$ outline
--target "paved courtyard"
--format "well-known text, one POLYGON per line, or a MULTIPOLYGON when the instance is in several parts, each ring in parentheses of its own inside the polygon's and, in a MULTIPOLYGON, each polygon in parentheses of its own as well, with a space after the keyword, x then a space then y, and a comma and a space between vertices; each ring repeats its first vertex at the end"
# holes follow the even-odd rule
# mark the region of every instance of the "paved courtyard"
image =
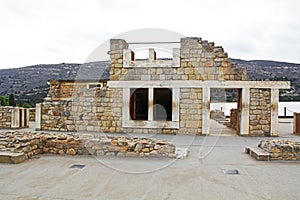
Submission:
MULTIPOLYGON (((188 158, 175 160, 169 159, 155 159, 120 158, 114 157, 98 158, 91 156, 71 156, 43 155, 16 165, 0 164, 0 199, 133 199, 242 199, 300 199, 300 162, 294 161, 256 161, 243 152, 246 146, 256 146, 260 140, 266 138, 252 137, 237 137, 232 130, 223 127, 212 121, 210 136, 188 136, 158 135, 154 136, 174 142, 177 146, 189 149, 188 158), (84 165, 82 169, 69 167, 75 164, 84 165), (238 170, 239 174, 225 174, 231 170, 238 170)), ((281 138, 300 141, 300 137, 292 135, 292 123, 288 120, 280 119, 279 128, 281 138)))

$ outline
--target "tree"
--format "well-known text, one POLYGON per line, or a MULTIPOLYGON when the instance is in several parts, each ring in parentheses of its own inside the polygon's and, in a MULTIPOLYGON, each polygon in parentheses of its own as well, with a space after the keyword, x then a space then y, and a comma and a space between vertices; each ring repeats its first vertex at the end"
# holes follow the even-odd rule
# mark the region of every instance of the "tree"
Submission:
POLYGON ((21 106, 24 108, 30 108, 32 106, 28 103, 25 103, 21 106))
POLYGON ((16 104, 15 99, 13 94, 10 94, 9 97, 9 105, 12 106, 16 106, 16 104))
POLYGON ((0 100, 1 106, 9 106, 8 98, 5 96, 0 96, 0 100))

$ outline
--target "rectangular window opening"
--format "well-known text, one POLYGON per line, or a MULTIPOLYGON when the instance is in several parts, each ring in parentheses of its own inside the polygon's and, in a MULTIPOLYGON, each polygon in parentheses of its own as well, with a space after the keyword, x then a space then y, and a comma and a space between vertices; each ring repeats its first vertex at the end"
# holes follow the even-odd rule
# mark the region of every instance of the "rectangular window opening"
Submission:
POLYGON ((130 114, 131 120, 148 120, 148 98, 149 100, 148 89, 146 88, 140 88, 136 89, 131 89, 130 92, 130 114))
POLYGON ((154 120, 160 120, 160 121, 164 120, 168 121, 172 121, 172 90, 167 88, 162 88, 164 89, 159 88, 155 88, 154 90, 154 94, 153 111, 154 112, 153 114, 154 120))

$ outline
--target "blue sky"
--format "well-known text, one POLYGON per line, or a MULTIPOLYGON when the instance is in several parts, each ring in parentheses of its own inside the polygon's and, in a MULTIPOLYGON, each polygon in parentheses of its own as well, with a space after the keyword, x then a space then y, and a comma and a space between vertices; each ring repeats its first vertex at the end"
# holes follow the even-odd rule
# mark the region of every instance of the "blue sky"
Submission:
POLYGON ((249 60, 256 59, 274 60, 300 63, 300 1, 296 0, 218 0, 186 0, 182 1, 170 0, 153 0, 147 1, 137 0, 43 0, 0 0, 0 21, 1 27, 0 36, 0 68, 10 68, 38 64, 50 63, 73 62, 80 63, 84 62, 91 52, 105 41, 121 33, 142 28, 160 28, 175 31, 186 36, 196 36, 223 46, 230 57, 249 60))

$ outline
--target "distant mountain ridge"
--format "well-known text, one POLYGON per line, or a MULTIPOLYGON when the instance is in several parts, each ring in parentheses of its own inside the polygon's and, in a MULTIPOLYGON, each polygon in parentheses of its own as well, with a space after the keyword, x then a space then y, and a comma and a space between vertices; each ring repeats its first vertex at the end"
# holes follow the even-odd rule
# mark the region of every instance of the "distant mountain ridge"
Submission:
MULTIPOLYGON (((79 79, 107 79, 109 76, 109 61, 98 61, 100 62, 87 63, 83 64, 77 63, 44 64, 42 64, 18 68, 0 70, 0 96, 14 94, 18 103, 21 104, 25 102, 28 102, 33 105, 38 102, 41 102, 46 95, 49 88, 47 84, 47 80, 64 80, 81 78, 79 79), (84 70, 89 70, 89 73, 83 73, 79 70, 84 70), (99 69, 102 76, 99 78, 99 69), (81 76, 84 74, 90 74, 87 76, 81 76)), ((250 80, 287 80, 291 81, 292 89, 288 91, 281 92, 280 100, 295 100, 300 101, 300 64, 263 60, 255 60, 247 61, 239 59, 232 59, 232 61, 236 63, 237 67, 246 69, 250 80)))

